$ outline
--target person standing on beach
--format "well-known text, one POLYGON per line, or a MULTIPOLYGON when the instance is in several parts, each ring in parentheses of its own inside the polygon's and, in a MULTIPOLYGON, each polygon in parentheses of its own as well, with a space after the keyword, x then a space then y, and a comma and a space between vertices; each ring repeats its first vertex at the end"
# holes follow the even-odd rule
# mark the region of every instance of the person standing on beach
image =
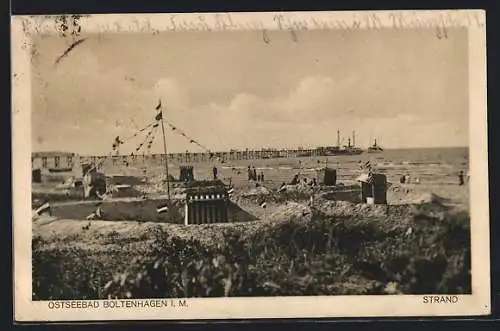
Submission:
POLYGON ((217 168, 214 164, 213 170, 212 168, 213 172, 213 176, 214 180, 217 180, 217 176, 218 172, 217 168))
POLYGON ((255 167, 253 167, 253 180, 255 180, 256 182, 257 178, 257 173, 255 167))
POLYGON ((264 182, 264 174, 262 171, 260 174, 260 178, 261 182, 264 182))
POLYGON ((249 182, 252 178, 252 174, 251 167, 249 164, 247 169, 248 175, 248 180, 249 182))
POLYGON ((459 180, 459 186, 460 186, 464 185, 464 172, 462 171, 461 170, 458 176, 459 180))

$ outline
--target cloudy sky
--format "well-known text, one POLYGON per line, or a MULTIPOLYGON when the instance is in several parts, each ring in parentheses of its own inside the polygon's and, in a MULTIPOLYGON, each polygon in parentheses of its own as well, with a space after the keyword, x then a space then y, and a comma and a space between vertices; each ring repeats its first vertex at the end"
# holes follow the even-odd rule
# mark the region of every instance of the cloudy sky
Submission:
MULTIPOLYGON (((310 31, 298 33, 295 41, 288 32, 270 32, 270 43, 265 43, 260 32, 196 32, 91 36, 56 65, 55 61, 72 41, 56 37, 43 37, 36 42, 37 55, 33 62, 33 114, 32 118, 33 150, 62 150, 88 154, 109 154, 115 136, 127 137, 153 120, 159 97, 164 101, 166 119, 210 149, 249 148, 335 145, 337 128, 346 136, 356 130, 356 144, 366 148, 374 137, 386 148, 468 146, 468 81, 467 38, 465 30, 449 31, 448 39, 438 39, 434 30, 344 31, 310 31)), ((168 152, 201 151, 199 147, 167 129, 168 152)), ((123 152, 131 152, 143 139, 139 137, 122 147, 123 152)), ((151 152, 160 153, 164 149, 159 131, 151 152)))

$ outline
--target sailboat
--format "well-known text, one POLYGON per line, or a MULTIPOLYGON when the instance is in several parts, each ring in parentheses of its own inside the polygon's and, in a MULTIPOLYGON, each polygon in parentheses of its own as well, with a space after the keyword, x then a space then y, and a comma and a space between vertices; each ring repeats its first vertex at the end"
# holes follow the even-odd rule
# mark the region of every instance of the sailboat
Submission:
POLYGON ((375 138, 374 143, 374 144, 369 147, 368 146, 367 152, 370 153, 379 153, 384 151, 378 144, 377 146, 377 141, 375 138))

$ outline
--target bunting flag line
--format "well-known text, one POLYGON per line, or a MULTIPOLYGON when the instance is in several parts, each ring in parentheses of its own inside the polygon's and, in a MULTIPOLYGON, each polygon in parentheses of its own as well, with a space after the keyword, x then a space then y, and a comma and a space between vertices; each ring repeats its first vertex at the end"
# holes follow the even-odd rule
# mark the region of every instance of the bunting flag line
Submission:
POLYGON ((182 131, 172 124, 166 121, 166 123, 170 128, 173 131, 182 136, 188 140, 189 140, 189 143, 195 144, 201 148, 206 152, 210 152, 207 148, 198 142, 198 141, 187 135, 182 131))
POLYGON ((135 151, 138 152, 140 151, 142 147, 147 146, 150 148, 149 146, 151 146, 155 136, 156 130, 157 127, 153 126, 149 132, 146 135, 142 142, 136 147, 135 151))
POLYGON ((156 131, 155 129, 157 128, 153 128, 153 133, 152 131, 151 137, 147 144, 147 148, 148 152, 150 152, 152 145, 153 142, 155 138, 156 131))
POLYGON ((139 133, 143 132, 148 129, 152 127, 157 123, 153 122, 151 123, 137 131, 132 135, 128 137, 121 140, 120 140, 118 136, 116 137, 114 142, 113 145, 113 150, 115 150, 115 145, 118 146, 117 142, 117 138, 120 142, 120 144, 123 144, 133 138, 137 137, 139 134, 139 133))
MULTIPOLYGON (((177 127, 172 124, 167 122, 163 117, 162 104, 161 98, 159 98, 158 103, 155 108, 157 112, 154 121, 146 126, 137 131, 132 135, 122 140, 118 135, 115 139, 112 145, 113 151, 119 153, 119 146, 123 144, 129 140, 138 136, 142 132, 148 129, 149 130, 141 143, 137 145, 135 149, 135 153, 138 153, 142 148, 146 149, 150 151, 156 134, 156 130, 159 126, 159 122, 163 120, 170 128, 174 132, 182 136, 188 140, 190 144, 194 144, 200 147, 205 153, 209 153, 209 158, 210 160, 214 158, 214 154, 207 148, 195 139, 189 136, 177 127)), ((133 151, 130 155, 134 155, 133 151)))
POLYGON ((117 147, 118 149, 118 146, 124 143, 124 142, 120 140, 119 136, 116 136, 114 141, 112 145, 114 151, 117 147))

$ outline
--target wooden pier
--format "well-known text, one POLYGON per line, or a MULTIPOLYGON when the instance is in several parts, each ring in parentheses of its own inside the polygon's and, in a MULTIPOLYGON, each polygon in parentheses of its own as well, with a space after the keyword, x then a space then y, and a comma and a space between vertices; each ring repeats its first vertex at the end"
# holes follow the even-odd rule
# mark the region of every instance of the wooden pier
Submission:
POLYGON ((114 165, 126 163, 131 165, 148 164, 164 164, 166 159, 170 163, 183 163, 187 164, 192 163, 209 163, 222 160, 226 161, 253 160, 285 158, 308 157, 317 157, 321 156, 321 149, 273 149, 251 150, 248 149, 244 150, 238 150, 222 151, 210 153, 192 153, 188 152, 180 153, 168 153, 165 158, 165 154, 126 155, 102 156, 81 156, 82 159, 96 163, 103 162, 111 160, 114 165))

